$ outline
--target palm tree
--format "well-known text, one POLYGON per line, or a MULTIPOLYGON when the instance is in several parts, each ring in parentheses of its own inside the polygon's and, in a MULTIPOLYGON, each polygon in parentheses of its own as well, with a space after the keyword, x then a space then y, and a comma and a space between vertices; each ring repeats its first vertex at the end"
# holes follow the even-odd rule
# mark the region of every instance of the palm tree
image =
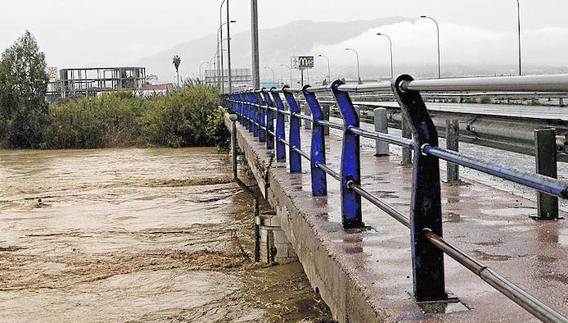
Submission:
POLYGON ((175 55, 173 58, 173 64, 176 70, 177 78, 177 85, 179 88, 180 84, 179 68, 181 64, 181 59, 179 55, 175 55))

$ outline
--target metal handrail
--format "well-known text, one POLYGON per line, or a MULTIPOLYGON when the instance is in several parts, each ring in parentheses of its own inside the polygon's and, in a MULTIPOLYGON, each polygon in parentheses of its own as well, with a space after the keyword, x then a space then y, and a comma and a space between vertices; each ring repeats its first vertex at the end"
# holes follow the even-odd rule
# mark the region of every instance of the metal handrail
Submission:
POLYGON ((414 259, 420 254, 421 262, 413 261, 415 292, 416 299, 425 300, 423 294, 432 295, 424 286, 440 290, 439 299, 445 296, 444 284, 443 259, 435 256, 436 252, 443 252, 471 271, 536 317, 546 322, 568 322, 563 316, 442 238, 441 209, 436 210, 440 200, 438 160, 443 160, 489 174, 568 200, 568 183, 545 176, 525 173, 476 159, 438 147, 436 131, 419 91, 533 91, 548 92, 568 91, 568 75, 555 75, 551 76, 444 79, 415 81, 408 76, 401 76, 396 81, 350 85, 336 81, 329 87, 294 89, 288 88, 241 92, 226 100, 232 104, 232 111, 239 115, 245 126, 262 141, 267 141, 267 147, 273 147, 276 141, 277 160, 284 161, 286 157, 282 144, 290 148, 290 173, 301 173, 301 158, 308 160, 312 166, 312 195, 317 196, 327 196, 326 174, 341 182, 343 195, 350 194, 349 203, 342 202, 343 221, 346 228, 362 223, 361 217, 360 198, 365 199, 411 230, 411 234, 415 246, 412 250, 414 259), (363 188, 360 181, 359 137, 369 138, 415 150, 415 163, 422 165, 415 171, 413 188, 420 196, 429 195, 428 200, 413 199, 413 217, 409 217, 363 188), (414 140, 360 128, 357 114, 348 93, 378 92, 392 91, 414 130, 414 140), (346 159, 353 164, 342 164, 340 173, 333 170, 325 163, 325 142, 322 131, 324 127, 342 130, 345 136, 343 152, 351 157, 346 159), (343 117, 344 125, 324 120, 322 110, 315 94, 331 91, 343 117), (299 120, 311 121, 313 127, 311 155, 301 149, 299 120), (297 96, 302 95, 312 111, 312 117, 300 113, 297 96), (284 138, 284 116, 290 116, 290 140, 284 138), (291 109, 285 112, 281 93, 291 109), (415 222, 419 218, 427 218, 431 223, 415 222), (277 125, 274 132, 274 116, 268 113, 276 113, 277 125), (429 203, 428 210, 423 206, 423 202, 429 203), (418 216, 417 212, 431 212, 418 216), (419 182, 432 179, 437 182, 419 182), (441 270, 435 274, 426 271, 441 270), (353 208, 350 203, 360 204, 353 208), (434 177, 426 175, 437 173, 434 177))
POLYGON ((503 77, 479 77, 440 79, 416 80, 408 82, 404 82, 401 86, 403 90, 420 91, 443 91, 447 92, 462 91, 509 92, 568 92, 568 74, 561 74, 559 75, 519 76, 503 77))

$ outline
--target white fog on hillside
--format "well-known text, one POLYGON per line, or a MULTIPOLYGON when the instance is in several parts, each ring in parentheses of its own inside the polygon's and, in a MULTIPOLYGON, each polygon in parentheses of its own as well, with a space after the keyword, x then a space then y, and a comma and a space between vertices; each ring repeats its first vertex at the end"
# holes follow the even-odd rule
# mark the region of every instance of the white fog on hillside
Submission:
MULTIPOLYGON (((389 61, 388 41, 384 38, 377 36, 377 32, 388 34, 392 38, 394 58, 395 72, 404 72, 404 66, 436 65, 436 39, 435 26, 429 21, 420 21, 415 23, 407 22, 371 29, 357 37, 329 46, 316 45, 312 51, 315 55, 322 53, 328 56, 335 64, 340 66, 340 72, 348 65, 354 65, 354 57, 353 53, 345 51, 346 47, 358 49, 362 67, 383 66, 386 74, 389 61)), ((498 33, 485 29, 468 26, 441 23, 440 27, 441 31, 442 64, 448 67, 466 65, 482 67, 487 66, 501 66, 500 73, 507 73, 506 67, 516 65, 517 55, 517 41, 515 33, 498 33)), ((552 53, 568 52, 568 43, 559 40, 568 38, 568 29, 550 27, 537 30, 530 30, 523 33, 524 62, 529 66, 566 66, 566 58, 552 53)))

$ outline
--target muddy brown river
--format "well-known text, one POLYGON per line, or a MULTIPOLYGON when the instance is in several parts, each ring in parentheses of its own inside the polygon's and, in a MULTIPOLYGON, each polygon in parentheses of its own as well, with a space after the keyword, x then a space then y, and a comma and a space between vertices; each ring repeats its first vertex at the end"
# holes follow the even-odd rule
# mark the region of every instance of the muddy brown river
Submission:
POLYGON ((136 149, 69 151, 0 151, 0 322, 304 322, 327 321, 330 316, 329 311, 313 292, 299 264, 270 267, 253 263, 253 225, 252 200, 231 180, 229 158, 211 148, 186 149, 136 149))

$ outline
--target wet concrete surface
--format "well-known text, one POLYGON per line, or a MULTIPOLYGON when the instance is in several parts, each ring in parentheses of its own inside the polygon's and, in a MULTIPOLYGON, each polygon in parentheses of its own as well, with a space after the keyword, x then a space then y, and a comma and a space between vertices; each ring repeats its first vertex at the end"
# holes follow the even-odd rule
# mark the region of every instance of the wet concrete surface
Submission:
POLYGON ((315 321, 328 319, 331 313, 312 290, 300 264, 271 267, 253 264, 253 224, 252 201, 231 179, 230 163, 228 157, 211 148, 189 149, 140 149, 73 151, 0 151, 0 322, 248 322, 315 321))
MULTIPOLYGON (((466 155, 492 163, 524 172, 529 173, 535 173, 536 167, 535 157, 526 155, 473 144, 460 142, 460 152, 466 155)), ((460 170, 461 177, 466 180, 478 182, 493 187, 504 190, 533 201, 536 199, 536 193, 533 189, 481 173, 477 171, 461 167, 460 170)), ((560 162, 557 164, 558 170, 558 179, 568 181, 568 163, 560 162)), ((374 140, 362 138, 360 143, 371 148, 375 145, 374 140)), ((568 212, 568 200, 559 200, 560 207, 563 211, 568 212)), ((401 155, 401 148, 391 145, 390 149, 393 155, 401 155)), ((442 179, 446 180, 446 162, 441 160, 442 179)), ((360 128, 374 131, 374 125, 363 123, 360 128)), ((389 128, 389 133, 398 136, 402 135, 400 130, 389 128)), ((446 140, 440 137, 440 147, 446 147, 446 140)), ((341 136, 340 131, 332 130, 334 135, 341 136)), ((337 118, 331 118, 335 122, 343 122, 337 118)))
MULTIPOLYGON (((328 198, 312 198, 308 161, 304 161, 304 175, 289 175, 286 163, 277 163, 270 172, 273 195, 272 202, 284 210, 281 215, 291 242, 296 244, 298 254, 313 284, 318 288, 336 316, 343 320, 365 310, 374 311, 377 320, 396 321, 462 322, 533 322, 535 318, 457 263, 446 257, 446 288, 458 297, 464 306, 450 310, 451 314, 432 314, 417 305, 411 296, 413 287, 408 230, 369 203, 363 201, 363 219, 371 229, 365 232, 345 232, 341 227, 339 183, 328 176, 328 198), (317 247, 303 244, 300 234, 312 234, 317 247), (336 300, 354 290, 353 300, 346 299, 336 300), (325 260, 329 268, 323 268, 321 259, 325 260), (367 304, 354 304, 356 298, 367 304)), ((528 218, 536 213, 536 202, 471 179, 464 185, 442 184, 444 230, 446 239, 495 270, 564 315, 568 315, 568 236, 568 227, 565 220, 554 222, 538 222, 528 218)), ((370 145, 362 145, 362 186, 405 213, 409 213, 412 169, 399 166, 400 158, 396 156, 378 158, 373 156, 374 150, 370 145)), ((269 155, 264 146, 253 139, 244 128, 239 127, 242 144, 249 146, 251 153, 268 164, 269 155)), ((339 170, 341 138, 333 135, 327 138, 327 161, 332 169, 339 170)), ((310 132, 302 131, 302 149, 309 152, 310 132)))

